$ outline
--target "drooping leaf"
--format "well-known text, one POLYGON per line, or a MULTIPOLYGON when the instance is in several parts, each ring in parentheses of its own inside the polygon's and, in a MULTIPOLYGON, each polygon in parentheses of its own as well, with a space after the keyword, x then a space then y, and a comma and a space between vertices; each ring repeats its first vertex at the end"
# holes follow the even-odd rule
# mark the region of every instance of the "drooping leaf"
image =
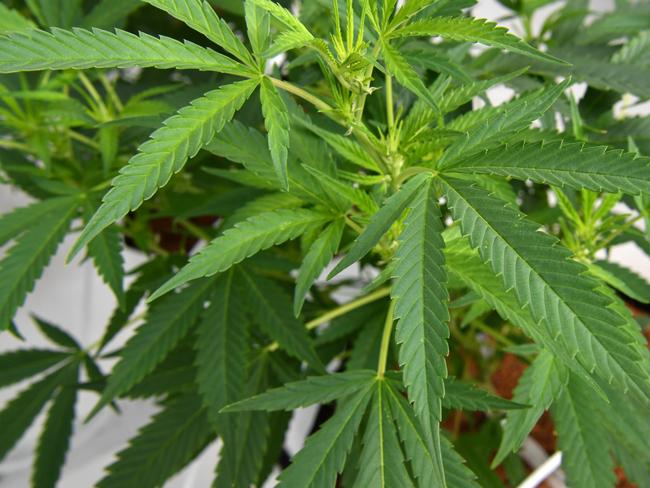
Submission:
POLYGON ((180 20, 193 29, 201 33, 220 47, 250 66, 255 66, 254 62, 248 50, 223 19, 219 18, 213 7, 207 1, 199 0, 143 0, 148 3, 166 12, 180 20))
POLYGON ((569 380, 568 384, 554 404, 551 411, 558 435, 558 441, 559 447, 562 451, 562 467, 566 474, 568 485, 601 488, 614 486, 616 482, 614 466, 605 432, 593 423, 594 406, 599 400, 589 386, 573 376, 569 380))
POLYGON ((374 394, 371 401, 370 410, 363 438, 363 447, 359 460, 359 471, 354 485, 368 487, 385 487, 406 488, 415 487, 405 467, 404 457, 395 426, 388 403, 386 387, 383 381, 377 381, 374 394))
POLYGON ((141 429, 135 437, 130 440, 128 447, 117 454, 118 460, 107 468, 108 474, 96 485, 100 488, 140 488, 146 486, 160 486, 189 462, 203 449, 214 436, 212 428, 208 421, 206 411, 201 405, 200 395, 188 393, 165 403, 164 409, 153 417, 152 421, 141 429))
POLYGON ((210 244, 191 257, 188 264, 179 272, 162 286, 151 296, 150 301, 154 300, 173 289, 189 281, 206 276, 210 276, 226 270, 260 251, 293 239, 309 230, 326 222, 330 218, 325 214, 305 209, 281 209, 276 211, 259 214, 237 224, 222 235, 213 240, 210 244))
POLYGON ((280 347, 293 357, 305 361, 317 369, 323 369, 321 362, 315 350, 311 340, 304 326, 293 314, 291 310, 291 299, 289 295, 271 280, 252 273, 249 269, 243 268, 238 274, 242 287, 248 291, 250 299, 250 312, 266 334, 278 343, 280 347))
POLYGON ((290 466, 282 472, 279 478, 278 488, 333 486, 337 474, 342 471, 347 456, 372 394, 372 389, 368 387, 357 393, 346 402, 340 405, 335 415, 322 425, 318 432, 312 435, 306 440, 304 448, 296 454, 290 466))
POLYGON ((628 327, 627 321, 611 307, 612 301, 597 289, 598 283, 587 276, 585 267, 570 258, 570 252, 558 244, 555 238, 538 230, 539 226, 527 220, 515 209, 492 197, 485 191, 465 181, 444 177, 443 182, 452 215, 460 221, 462 233, 469 237, 472 246, 478 249, 483 261, 489 262, 494 272, 499 275, 507 288, 512 288, 520 305, 529 307, 532 317, 539 323, 538 327, 544 330, 569 357, 575 357, 583 368, 596 374, 607 383, 615 383, 625 390, 630 389, 642 398, 650 398, 646 353, 628 327))
POLYGON ((264 77, 261 83, 260 98, 264 117, 268 133, 268 143, 276 174, 283 189, 287 190, 289 186, 289 181, 287 171, 287 162, 290 139, 289 138, 290 122, 288 110, 280 94, 268 77, 264 77))
POLYGON ((157 130, 151 135, 150 139, 139 147, 139 152, 121 170, 119 175, 113 180, 111 189, 103 198, 103 203, 86 226, 70 252, 71 257, 104 229, 126 215, 129 211, 137 209, 144 201, 152 197, 159 188, 167 184, 172 175, 180 171, 188 160, 196 155, 223 127, 248 98, 258 84, 258 80, 247 80, 223 86, 206 94, 193 102, 165 121, 163 127, 157 130))
POLYGON ((40 488, 55 488, 69 448, 73 427, 77 397, 78 368, 71 367, 67 369, 61 386, 48 411, 44 426, 38 442, 32 475, 32 486, 40 488))
POLYGON ((369 224, 364 231, 355 241, 352 247, 348 253, 337 265, 328 277, 330 279, 355 262, 362 258, 378 243, 381 238, 401 215, 419 189, 431 176, 424 173, 413 178, 403 185, 401 189, 388 198, 385 203, 378 212, 374 214, 369 224))
POLYGON ((307 377, 307 379, 288 383, 281 387, 273 389, 261 394, 238 402, 228 406, 223 410, 227 412, 258 410, 274 411, 283 409, 288 411, 318 403, 328 403, 350 395, 370 385, 375 380, 376 372, 368 370, 353 370, 345 372, 331 374, 324 376, 307 377))
POLYGON ((197 371, 196 381, 204 402, 209 420, 222 433, 226 427, 219 428, 221 419, 219 413, 222 407, 241 398, 246 379, 249 339, 248 322, 242 309, 242 302, 234 280, 234 271, 230 270, 216 278, 209 306, 204 313, 197 330, 195 347, 197 351, 196 361, 197 371))
POLYGON ((338 219, 327 226, 313 243, 305 256, 298 272, 298 277, 296 283, 293 306, 294 314, 298 316, 301 310, 306 296, 310 287, 331 261, 337 251, 344 229, 345 223, 342 219, 338 219))
POLYGON ((589 146, 582 143, 553 142, 519 143, 495 147, 458 160, 455 164, 448 165, 446 171, 455 171, 474 174, 480 173, 510 177, 563 187, 565 186, 579 190, 584 188, 594 191, 623 192, 631 194, 650 193, 650 159, 620 150, 609 150, 604 146, 589 146))
POLYGON ((34 225, 28 230, 19 235, 15 242, 0 263, 0 331, 6 329, 18 308, 22 305, 27 295, 34 287, 36 282, 54 254, 68 229, 77 209, 78 201, 77 197, 69 197, 43 216, 40 220, 38 225, 34 225))
POLYGON ((94 415, 104 406, 118 396, 124 393, 141 380, 157 366, 187 333, 204 310, 204 303, 209 297, 214 287, 214 279, 206 279, 194 284, 177 294, 170 295, 150 309, 146 320, 136 331, 135 335, 129 340, 120 355, 121 359, 114 367, 109 378, 100 400, 94 408, 90 416, 94 415))
POLYGON ((77 28, 70 31, 55 28, 50 32, 39 30, 32 30, 0 38, 0 73, 23 71, 99 68, 154 67, 162 69, 193 69, 226 73, 239 76, 252 74, 244 66, 225 56, 187 41, 183 43, 167 37, 158 38, 144 33, 137 35, 118 29, 113 32, 98 29, 88 30, 77 28))
POLYGON ((529 409, 513 410, 507 413, 503 436, 497 453, 491 465, 497 466, 511 453, 517 451, 526 437, 534 427, 540 417, 561 394, 568 380, 568 375, 566 370, 548 351, 544 350, 523 373, 514 392, 514 402, 530 405, 529 409))
POLYGON ((416 21, 403 27, 397 29, 390 34, 393 38, 411 37, 409 36, 429 37, 440 36, 450 40, 472 42, 478 42, 490 46, 496 47, 546 62, 563 64, 567 63, 551 55, 541 52, 510 33, 503 27, 498 27, 495 23, 486 21, 482 19, 475 19, 464 17, 434 17, 416 21))

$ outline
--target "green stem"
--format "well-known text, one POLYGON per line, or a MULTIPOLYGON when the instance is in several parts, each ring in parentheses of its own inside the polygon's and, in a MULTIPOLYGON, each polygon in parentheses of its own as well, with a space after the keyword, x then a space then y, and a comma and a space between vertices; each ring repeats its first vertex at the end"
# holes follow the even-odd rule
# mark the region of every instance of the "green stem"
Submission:
POLYGON ((395 301, 391 301, 387 314, 382 336, 377 371, 377 375, 379 378, 383 378, 385 374, 387 360, 394 320, 394 315, 395 301))
POLYGON ((394 114, 393 97, 392 76, 387 74, 385 79, 386 101, 386 107, 388 128, 389 134, 392 134, 394 126, 394 114))
MULTIPOLYGON (((305 326, 308 330, 312 330, 323 324, 328 322, 340 316, 348 313, 367 304, 371 303, 389 295, 390 291, 390 287, 386 287, 378 289, 374 292, 352 301, 344 305, 338 307, 306 323, 305 326)), ((264 349, 270 352, 277 350, 279 346, 278 342, 273 342, 264 349)))
POLYGON ((277 87, 295 95, 307 101, 316 107, 317 109, 326 113, 332 113, 333 109, 331 106, 322 100, 303 89, 291 83, 275 78, 269 78, 273 84, 277 87))

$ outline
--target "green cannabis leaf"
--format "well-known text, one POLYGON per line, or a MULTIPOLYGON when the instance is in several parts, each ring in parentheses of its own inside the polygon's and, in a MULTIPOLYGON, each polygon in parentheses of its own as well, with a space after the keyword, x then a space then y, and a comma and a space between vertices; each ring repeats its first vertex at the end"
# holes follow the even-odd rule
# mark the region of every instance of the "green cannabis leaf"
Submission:
MULTIPOLYGON (((642 487, 650 480, 649 450, 650 356, 648 349, 650 286, 643 268, 617 259, 621 243, 650 256, 650 121, 642 106, 650 97, 650 10, 644 3, 619 1, 611 13, 592 12, 584 0, 567 0, 548 16, 547 1, 498 0, 517 30, 472 16, 475 0, 26 0, 0 4, 0 183, 25 197, 27 204, 0 215, 0 333, 0 388, 12 388, 0 408, 0 462, 8 457, 28 431, 36 430, 31 469, 23 484, 41 488, 69 485, 67 460, 77 447, 73 437, 101 415, 128 415, 121 403, 146 401, 157 410, 97 477, 99 487, 161 487, 191 464, 211 445, 221 446, 211 473, 213 487, 389 487, 463 488, 521 486, 539 468, 518 453, 522 445, 536 443, 540 424, 558 434, 549 456, 560 450, 567 483, 578 488, 615 487, 618 480, 642 487), (54 321, 29 294, 69 285, 67 274, 53 286, 46 269, 62 247, 71 260, 80 252, 116 304, 102 329, 75 335, 74 321, 54 321), (88 394, 96 401, 89 415, 78 400, 88 394), (311 415, 299 430, 296 419, 311 415)), ((60 304, 72 312, 89 298, 71 289, 78 302, 60 304)))

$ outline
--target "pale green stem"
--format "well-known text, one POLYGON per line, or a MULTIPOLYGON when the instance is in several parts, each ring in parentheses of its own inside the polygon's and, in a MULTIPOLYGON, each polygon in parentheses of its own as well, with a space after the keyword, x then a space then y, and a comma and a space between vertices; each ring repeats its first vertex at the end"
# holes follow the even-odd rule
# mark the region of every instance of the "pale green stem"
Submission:
POLYGON ((382 336, 377 371, 377 375, 379 378, 383 378, 386 370, 388 353, 390 345, 390 340, 394 322, 394 315, 395 301, 391 301, 387 314, 382 336))

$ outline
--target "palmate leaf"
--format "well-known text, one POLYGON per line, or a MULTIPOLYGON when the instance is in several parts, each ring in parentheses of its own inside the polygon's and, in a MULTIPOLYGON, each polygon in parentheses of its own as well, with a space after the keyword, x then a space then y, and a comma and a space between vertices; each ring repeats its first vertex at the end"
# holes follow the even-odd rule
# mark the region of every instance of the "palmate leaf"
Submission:
POLYGON ((197 372, 196 381, 204 402, 210 422, 222 433, 227 429, 227 420, 220 425, 222 418, 218 415, 222 407, 241 398, 246 379, 249 339, 248 322, 243 311, 240 292, 236 287, 233 269, 215 278, 209 307, 205 311, 197 329, 195 347, 197 351, 196 362, 197 372))
POLYGON ((162 286, 151 296, 150 301, 154 300, 175 288, 189 281, 206 276, 210 276, 226 270, 260 251, 293 239, 329 220, 329 216, 312 210, 302 209, 282 209, 271 212, 262 213, 237 224, 222 235, 213 240, 210 244, 191 257, 188 264, 179 272, 162 286))
POLYGON ((12 385, 46 370, 54 366, 69 357, 69 353, 58 351, 42 349, 19 349, 21 350, 9 351, 0 354, 0 387, 4 387, 12 385))
POLYGON ((241 76, 254 74, 243 65, 215 51, 201 47, 188 41, 182 42, 166 37, 159 38, 143 33, 136 35, 119 29, 113 32, 98 29, 88 30, 77 28, 70 30, 54 29, 50 32, 35 30, 0 38, 0 73, 8 73, 22 71, 125 67, 154 67, 162 69, 193 69, 226 73, 241 76))
POLYGON ((283 410, 288 411, 318 403, 328 403, 350 395, 369 386, 376 378, 376 372, 369 370, 353 370, 345 372, 331 374, 324 376, 309 377, 303 380, 288 383, 283 386, 235 403, 224 408, 223 412, 231 412, 255 410, 264 410, 268 411, 283 410))
POLYGON ((509 33, 506 28, 497 26, 497 24, 480 19, 473 19, 465 17, 436 17, 419 20, 395 30, 389 36, 393 38, 399 38, 415 36, 422 36, 431 37, 438 36, 457 41, 478 42, 486 45, 504 49, 536 59, 552 63, 568 64, 558 58, 542 52, 527 44, 517 37, 509 33))
POLYGON ((328 276, 330 279, 355 262, 362 258, 378 243, 381 238, 401 215, 409 204, 414 195, 418 192, 419 188, 430 178, 430 175, 424 174, 420 174, 410 180, 386 200, 384 204, 372 217, 370 222, 362 234, 356 239, 347 255, 342 259, 328 276))
POLYGON ((447 278, 444 263, 441 215, 433 183, 429 178, 409 205, 410 211, 407 215, 395 257, 394 284, 390 293, 395 303, 395 316, 397 323, 395 338, 399 346, 399 362, 403 370, 403 378, 410 400, 430 442, 439 471, 438 485, 445 485, 439 442, 439 423, 442 417, 442 399, 445 394, 444 383, 447 373, 445 358, 449 352, 447 341, 449 336, 446 282, 447 278))
POLYGON ((121 359, 114 367, 99 401, 91 413, 90 418, 116 397, 126 392, 141 380, 156 367, 189 331, 203 311, 205 302, 210 296, 214 287, 214 278, 196 283, 177 294, 170 295, 150 309, 146 320, 136 331, 135 335, 129 340, 120 355, 121 359))
POLYGON ((253 58, 242 42, 233 32, 225 21, 218 16, 214 9, 207 1, 197 0, 143 0, 146 2, 168 13, 183 22, 196 31, 201 33, 216 44, 249 66, 256 66, 253 58))
POLYGON ((389 73, 394 76, 399 83, 426 102, 435 112, 440 112, 434 96, 427 88, 416 71, 410 66, 408 62, 400 52, 386 41, 382 42, 382 53, 386 68, 389 73))
MULTIPOLYGON (((492 115, 484 121, 469 129, 464 137, 460 138, 447 149, 438 163, 438 168, 445 169, 459 160, 483 149, 489 143, 509 132, 513 132, 525 129, 535 120, 543 115, 553 104, 570 84, 570 80, 566 80, 561 83, 552 87, 534 92, 501 107, 494 109, 494 115, 488 107, 488 114, 492 115)), ((481 114, 478 110, 475 114, 481 114)))
POLYGON ((584 188, 594 191, 623 192, 635 195, 641 193, 650 193, 650 159, 616 149, 609 149, 605 146, 590 146, 583 143, 559 142, 551 142, 519 143, 495 147, 458 160, 454 163, 446 166, 446 171, 454 171, 474 174, 479 173, 503 176, 563 187, 565 186, 579 190, 584 188))
POLYGON ((559 447, 563 452, 562 466, 567 476, 569 486, 581 487, 608 488, 614 486, 616 482, 613 459, 610 454, 609 443, 604 431, 598 424, 594 425, 594 405, 600 400, 590 387, 574 376, 570 376, 568 384, 554 404, 551 410, 558 436, 559 447))
POLYGON ((63 466, 70 443, 75 415, 75 409, 77 398, 78 367, 71 367, 66 369, 67 376, 63 378, 62 384, 48 411, 43 430, 38 442, 32 475, 32 486, 40 488, 55 488, 63 466))
POLYGON ((289 185, 289 181, 287 171, 287 162, 290 139, 289 138, 290 122, 288 110, 286 105, 280 94, 268 77, 264 77, 261 82, 260 97, 264 118, 268 133, 268 140, 269 148, 277 176, 283 189, 288 191, 289 185))
POLYGON ((30 229, 19 235, 14 244, 0 263, 0 331, 6 329, 18 308, 22 305, 27 295, 31 291, 63 239, 76 213, 79 202, 78 197, 74 196, 58 202, 49 212, 44 214, 37 225, 32 225, 30 229))
POLYGON ((305 256, 298 272, 298 277, 296 283, 293 306, 294 314, 298 316, 302 308, 304 301, 309 289, 325 268, 330 263, 338 249, 345 225, 344 219, 339 219, 334 221, 325 228, 311 246, 305 256))
POLYGON ((497 453, 492 464, 493 468, 501 463, 508 455, 518 450, 524 440, 533 428, 541 416, 562 393, 567 383, 569 377, 565 368, 548 351, 543 350, 523 373, 514 392, 513 401, 530 405, 529 409, 514 410, 507 413, 503 436, 497 453))
POLYGON ((68 364, 58 369, 44 378, 32 384, 7 403, 0 413, 0 423, 3 427, 3 431, 0 437, 0 460, 3 459, 29 427, 51 397, 52 394, 65 378, 69 377, 69 369, 78 367, 74 364, 68 364))
POLYGON ((303 449, 297 453, 289 467, 283 471, 279 478, 278 488, 309 487, 326 487, 333 486, 337 475, 343 468, 345 461, 354 439, 373 391, 370 386, 356 393, 347 401, 340 405, 333 417, 323 424, 319 430, 307 439, 303 449))
POLYGON ((191 461, 214 437, 213 431, 207 418, 206 411, 201 405, 201 397, 197 394, 187 393, 166 402, 163 410, 154 416, 151 422, 142 428, 134 438, 130 440, 128 447, 117 454, 118 460, 107 468, 108 474, 96 485, 100 488, 132 488, 161 486, 164 482, 191 461))
POLYGON ((489 262, 495 274, 500 275, 505 287, 513 290, 520 305, 529 308, 531 315, 545 334, 553 339, 556 347, 563 350, 568 357, 575 357, 582 368, 594 373, 607 383, 614 383, 625 390, 630 390, 647 401, 650 396, 650 385, 646 354, 626 320, 611 307, 613 301, 596 289, 599 283, 586 276, 586 268, 572 259, 569 251, 558 244, 555 238, 538 230, 539 226, 525 219, 518 211, 467 181, 445 177, 441 179, 452 216, 460 222, 462 233, 468 236, 472 246, 478 249, 483 261, 489 262))
POLYGON ((359 472, 355 481, 355 485, 365 487, 406 488, 415 487, 405 467, 404 455, 397 435, 397 431, 390 411, 387 387, 384 381, 376 381, 375 392, 373 396, 363 438, 363 447, 359 460, 359 472))
POLYGON ((137 209, 144 201, 152 197, 159 188, 167 184, 172 175, 180 171, 188 160, 196 155, 233 116, 248 98, 258 84, 258 80, 245 80, 220 87, 197 99, 164 122, 162 127, 154 132, 148 141, 141 145, 138 152, 112 181, 112 188, 103 198, 103 203, 93 216, 70 252, 71 257, 104 229, 126 215, 129 211, 137 209))
POLYGON ((293 314, 291 310, 291 298, 284 290, 272 281, 252 272, 246 268, 240 268, 238 275, 241 287, 249 293, 249 311, 268 336, 277 342, 282 349, 292 356, 300 360, 305 361, 313 367, 323 371, 323 367, 305 327, 293 314))
MULTIPOLYGON (((393 388, 387 387, 386 392, 392 414, 398 428, 399 435, 404 445, 407 457, 411 462, 414 474, 418 482, 417 486, 438 486, 437 481, 438 477, 437 473, 438 467, 428 441, 423 434, 423 430, 410 405, 401 393, 393 388)), ((461 457, 454 450, 447 438, 441 437, 440 441, 444 467, 446 485, 450 488, 478 488, 474 474, 465 466, 461 457)))

